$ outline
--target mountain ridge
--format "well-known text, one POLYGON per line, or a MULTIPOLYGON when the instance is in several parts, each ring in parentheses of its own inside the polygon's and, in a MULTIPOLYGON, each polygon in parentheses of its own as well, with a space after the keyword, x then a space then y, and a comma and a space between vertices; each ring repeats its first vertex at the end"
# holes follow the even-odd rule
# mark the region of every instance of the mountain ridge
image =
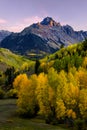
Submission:
POLYGON ((47 17, 43 19, 43 21, 36 23, 33 24, 28 27, 24 28, 24 30, 19 33, 13 33, 7 37, 1 42, 0 47, 7 48, 14 52, 25 55, 27 55, 32 52, 35 53, 40 53, 40 51, 48 53, 52 53, 60 49, 61 45, 68 46, 68 45, 84 41, 87 37, 87 31, 74 31, 74 29, 69 25, 63 25, 63 26, 58 22, 57 22, 50 17, 47 17))
POLYGON ((0 42, 5 38, 11 34, 11 32, 6 30, 0 30, 0 42))

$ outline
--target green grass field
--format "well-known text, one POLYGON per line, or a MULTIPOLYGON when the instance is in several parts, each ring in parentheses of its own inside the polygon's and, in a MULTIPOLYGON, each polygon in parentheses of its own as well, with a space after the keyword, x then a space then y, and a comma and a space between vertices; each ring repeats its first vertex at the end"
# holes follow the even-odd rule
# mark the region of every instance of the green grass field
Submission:
POLYGON ((65 129, 58 126, 55 126, 46 124, 44 120, 36 118, 30 119, 23 119, 18 117, 15 113, 17 108, 16 105, 16 100, 12 99, 2 99, 4 100, 0 100, 0 130, 68 130, 70 129, 65 129))
POLYGON ((17 55, 13 53, 9 50, 8 49, 0 48, 0 69, 1 71, 5 71, 8 66, 11 67, 9 66, 14 66, 14 68, 19 69, 20 69, 21 66, 26 63, 30 66, 34 63, 34 62, 22 56, 18 55, 17 55))

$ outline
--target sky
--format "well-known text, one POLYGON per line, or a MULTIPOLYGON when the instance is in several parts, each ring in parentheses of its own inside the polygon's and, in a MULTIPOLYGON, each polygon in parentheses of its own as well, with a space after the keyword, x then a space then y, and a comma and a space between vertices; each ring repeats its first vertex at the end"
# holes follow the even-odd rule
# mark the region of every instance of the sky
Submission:
POLYGON ((23 30, 26 27, 34 23, 36 23, 42 21, 43 19, 44 18, 48 16, 53 18, 56 21, 61 23, 61 25, 65 25, 67 24, 73 27, 75 31, 76 30, 83 30, 87 31, 87 0, 0 0, 0 30, 7 30, 15 32, 19 32, 23 30))

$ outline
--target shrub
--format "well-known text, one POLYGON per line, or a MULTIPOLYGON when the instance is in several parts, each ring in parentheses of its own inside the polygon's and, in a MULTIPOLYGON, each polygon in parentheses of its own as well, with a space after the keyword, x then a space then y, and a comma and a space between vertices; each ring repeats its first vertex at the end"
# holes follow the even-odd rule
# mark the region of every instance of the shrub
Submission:
POLYGON ((5 94, 4 90, 0 89, 0 99, 3 99, 5 95, 5 94))
POLYGON ((83 130, 84 126, 84 120, 80 119, 77 119, 75 122, 75 123, 77 130, 83 130))
POLYGON ((6 96, 7 94, 7 98, 17 98, 17 91, 15 89, 11 89, 7 92, 6 96))

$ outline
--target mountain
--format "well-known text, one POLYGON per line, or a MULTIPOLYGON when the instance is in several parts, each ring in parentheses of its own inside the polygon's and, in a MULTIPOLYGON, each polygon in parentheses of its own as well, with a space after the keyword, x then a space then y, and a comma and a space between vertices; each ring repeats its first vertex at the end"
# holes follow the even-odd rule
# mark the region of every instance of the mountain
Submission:
POLYGON ((0 30, 0 42, 5 38, 11 34, 11 32, 3 30, 0 30))
POLYGON ((67 25, 63 26, 58 22, 54 21, 51 17, 46 17, 43 21, 33 24, 25 29, 19 33, 13 33, 7 37, 1 42, 0 46, 4 48, 7 48, 13 51, 14 52, 24 55, 43 54, 48 53, 52 53, 58 50, 61 46, 62 45, 67 46, 71 44, 80 42, 87 38, 87 31, 74 31, 74 30, 71 26, 67 25))

